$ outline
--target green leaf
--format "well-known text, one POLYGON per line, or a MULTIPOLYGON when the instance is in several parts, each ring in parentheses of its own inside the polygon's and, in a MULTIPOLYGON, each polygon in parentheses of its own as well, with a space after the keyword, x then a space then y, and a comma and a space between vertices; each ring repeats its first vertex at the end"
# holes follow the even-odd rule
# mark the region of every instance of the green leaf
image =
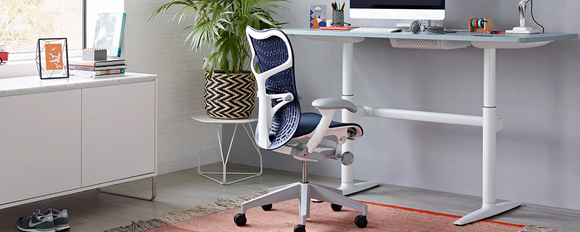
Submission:
POLYGON ((244 64, 250 60, 249 44, 245 34, 246 26, 250 26, 259 30, 267 28, 278 28, 282 23, 275 20, 272 16, 277 15, 276 10, 287 10, 281 3, 290 3, 286 0, 179 0, 177 1, 171 1, 160 6, 153 11, 148 21, 151 22, 160 14, 164 13, 169 9, 175 7, 181 7, 173 16, 170 22, 179 24, 194 21, 185 28, 184 42, 189 44, 189 52, 198 51, 204 46, 212 47, 211 53, 203 63, 203 67, 212 75, 216 68, 222 69, 228 75, 232 72, 241 72, 244 68, 244 64))

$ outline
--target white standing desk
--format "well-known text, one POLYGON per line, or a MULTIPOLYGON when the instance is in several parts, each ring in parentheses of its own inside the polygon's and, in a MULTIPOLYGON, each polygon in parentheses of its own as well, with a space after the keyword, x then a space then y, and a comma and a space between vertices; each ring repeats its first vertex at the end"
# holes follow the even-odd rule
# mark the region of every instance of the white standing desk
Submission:
MULTIPOLYGON (((412 120, 483 127, 483 181, 482 208, 467 215, 454 222, 457 225, 463 225, 483 219, 509 210, 521 205, 521 202, 514 202, 496 203, 495 165, 496 153, 496 134, 502 127, 501 118, 496 118, 496 49, 514 49, 531 48, 545 45, 553 41, 578 38, 578 34, 500 34, 489 37, 479 36, 481 33, 460 32, 447 34, 436 34, 424 33, 414 34, 410 32, 392 33, 376 33, 345 31, 331 31, 302 28, 282 29, 286 34, 299 36, 307 39, 343 43, 342 99, 353 101, 353 44, 360 42, 367 38, 406 39, 470 42, 473 46, 484 50, 484 77, 483 116, 473 116, 416 111, 381 108, 368 106, 359 106, 359 113, 355 115, 343 109, 342 114, 342 121, 346 123, 353 122, 355 116, 366 116, 412 120)), ((339 189, 346 195, 365 190, 378 185, 378 182, 353 183, 352 166, 342 165, 341 185, 339 189)), ((352 151, 352 142, 350 141, 343 145, 343 151, 352 151)))

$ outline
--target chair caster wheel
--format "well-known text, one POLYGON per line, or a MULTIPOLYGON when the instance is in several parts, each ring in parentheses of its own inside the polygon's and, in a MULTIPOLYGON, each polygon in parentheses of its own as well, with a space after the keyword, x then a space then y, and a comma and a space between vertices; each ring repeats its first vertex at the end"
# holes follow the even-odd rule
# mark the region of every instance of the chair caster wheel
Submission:
POLYGON ((273 205, 271 204, 267 204, 269 205, 265 205, 261 206, 264 211, 268 211, 272 209, 273 205))
POLYGON ((367 226, 368 220, 367 222, 366 216, 360 215, 358 215, 355 219, 354 221, 356 225, 360 228, 365 228, 367 226))
POLYGON ((331 204, 331 206, 332 210, 336 212, 341 211, 342 207, 341 205, 333 204, 331 204))
POLYGON ((237 213, 239 214, 236 214, 234 218, 234 222, 235 222, 237 226, 244 226, 246 224, 247 220, 245 216, 245 214, 237 213))
POLYGON ((293 232, 306 232, 305 227, 305 225, 304 225, 298 224, 300 225, 296 225, 294 228, 293 232))

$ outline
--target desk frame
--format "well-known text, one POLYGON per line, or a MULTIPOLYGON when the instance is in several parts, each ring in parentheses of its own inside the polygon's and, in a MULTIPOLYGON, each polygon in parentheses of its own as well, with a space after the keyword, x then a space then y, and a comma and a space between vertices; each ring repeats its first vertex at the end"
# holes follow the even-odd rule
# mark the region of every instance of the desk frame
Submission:
MULTIPOLYGON (((479 126, 483 126, 483 179, 482 208, 467 215, 454 222, 455 225, 463 225, 484 219, 504 212, 519 206, 523 203, 515 202, 496 203, 496 132, 501 129, 502 121, 496 117, 496 49, 488 48, 484 50, 484 91, 483 117, 404 110, 396 110, 372 107, 372 112, 363 108, 363 113, 367 116, 434 122, 452 124, 479 126)), ((353 76, 352 75, 353 53, 353 43, 343 43, 343 99, 352 101, 354 95, 352 91, 353 76)), ((357 192, 363 190, 363 187, 372 187, 379 184, 376 182, 365 182, 362 184, 353 184, 352 167, 342 165, 342 183, 340 188, 344 191, 357 192)), ((354 114, 342 110, 342 120, 346 123, 353 122, 354 114)), ((352 151, 352 144, 349 140, 348 144, 343 145, 343 151, 352 151)))
MULTIPOLYGON (((483 178, 482 207, 454 222, 455 225, 464 225, 490 217, 520 206, 522 202, 511 202, 497 203, 496 196, 496 133, 503 128, 502 120, 496 117, 496 49, 532 48, 545 45, 555 40, 571 39, 578 38, 578 34, 549 34, 523 35, 501 35, 493 37, 474 36, 475 33, 459 33, 455 35, 441 35, 397 33, 375 33, 327 32, 304 29, 283 29, 288 34, 298 35, 307 39, 342 42, 343 67, 342 72, 342 98, 352 102, 354 97, 353 88, 353 44, 363 41, 366 37, 381 38, 432 39, 437 40, 468 41, 474 46, 484 50, 483 116, 473 116, 416 111, 391 109, 366 106, 359 106, 358 114, 353 114, 345 110, 342 111, 342 121, 346 123, 352 123, 357 116, 366 116, 442 123, 475 126, 481 126, 483 130, 483 178)), ((354 183, 352 173, 352 166, 342 166, 340 189, 347 195, 368 189, 378 185, 377 181, 354 183)), ((343 151, 352 151, 353 143, 349 141, 342 146, 343 151)))

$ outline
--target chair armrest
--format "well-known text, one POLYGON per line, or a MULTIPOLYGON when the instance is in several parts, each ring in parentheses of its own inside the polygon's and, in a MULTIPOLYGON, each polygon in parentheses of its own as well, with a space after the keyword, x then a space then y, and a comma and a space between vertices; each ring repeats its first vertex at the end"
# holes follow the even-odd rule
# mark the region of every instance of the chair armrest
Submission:
POLYGON ((346 100, 333 98, 320 98, 322 99, 317 99, 312 102, 312 106, 313 106, 320 110, 337 109, 346 109, 353 113, 357 113, 357 107, 351 102, 346 100))
POLYGON ((307 144, 307 150, 309 153, 313 152, 326 134, 334 114, 337 109, 346 109, 353 113, 357 112, 357 107, 353 103, 346 100, 341 99, 327 98, 321 98, 323 99, 318 99, 312 102, 312 106, 316 107, 320 112, 322 116, 321 120, 315 129, 314 133, 310 139, 307 144))

